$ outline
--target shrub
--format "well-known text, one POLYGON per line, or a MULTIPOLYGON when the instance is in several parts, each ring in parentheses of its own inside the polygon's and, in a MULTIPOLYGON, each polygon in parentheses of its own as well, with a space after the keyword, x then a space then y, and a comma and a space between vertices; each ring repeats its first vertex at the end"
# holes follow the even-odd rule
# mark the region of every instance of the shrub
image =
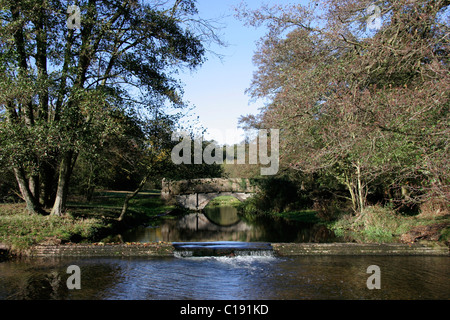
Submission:
POLYGON ((333 198, 334 199, 323 199, 319 201, 314 202, 313 208, 316 212, 317 217, 321 220, 326 221, 331 221, 335 220, 341 216, 346 212, 348 212, 351 210, 349 208, 345 208, 342 203, 333 198))
POLYGON ((442 199, 431 199, 421 204, 419 209, 420 213, 420 216, 425 217, 443 216, 448 215, 450 214, 449 205, 450 204, 442 199))

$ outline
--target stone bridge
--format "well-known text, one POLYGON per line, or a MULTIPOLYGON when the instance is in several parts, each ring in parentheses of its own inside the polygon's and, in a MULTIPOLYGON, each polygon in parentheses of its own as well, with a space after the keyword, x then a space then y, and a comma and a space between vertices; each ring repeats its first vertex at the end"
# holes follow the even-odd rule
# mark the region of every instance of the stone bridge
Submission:
POLYGON ((228 179, 224 178, 209 178, 205 179, 197 179, 174 181, 163 179, 162 182, 162 186, 161 197, 165 200, 175 200, 178 205, 191 210, 203 210, 211 200, 219 196, 231 196, 241 201, 245 200, 251 196, 257 191, 257 187, 251 184, 250 179, 232 178, 228 179))

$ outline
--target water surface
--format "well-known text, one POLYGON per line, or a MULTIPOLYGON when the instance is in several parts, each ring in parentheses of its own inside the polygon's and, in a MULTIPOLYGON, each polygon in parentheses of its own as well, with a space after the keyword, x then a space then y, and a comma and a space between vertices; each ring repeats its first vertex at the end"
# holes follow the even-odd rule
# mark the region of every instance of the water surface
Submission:
MULTIPOLYGON (((353 256, 320 256, 279 258, 263 250, 254 255, 235 255, 216 257, 188 257, 182 255, 166 258, 99 258, 31 259, 0 262, 0 299, 23 299, 144 300, 191 299, 250 300, 371 299, 449 299, 449 257, 353 256), (81 290, 68 290, 66 283, 68 278, 67 269, 69 265, 78 265, 81 271, 81 290), (369 276, 366 272, 369 265, 378 265, 381 271, 381 289, 368 290, 366 283, 369 276)), ((215 246, 229 245, 230 241, 255 242, 327 242, 339 240, 323 226, 262 217, 251 221, 241 219, 234 207, 220 207, 184 216, 175 221, 166 221, 158 227, 142 227, 117 237, 123 241, 146 242, 160 241, 187 242, 193 246, 195 242, 216 241, 215 246)))
POLYGON ((35 259, 27 261, 11 261, 0 263, 0 299, 137 299, 233 299, 244 300, 277 299, 297 300, 320 299, 449 299, 450 286, 449 281, 449 257, 357 257, 351 256, 299 257, 282 258, 270 256, 240 256, 236 257, 216 257, 121 259, 112 258, 96 259, 35 259), (81 272, 81 290, 67 290, 67 267, 72 264, 79 265, 81 272), (368 290, 366 283, 369 276, 366 272, 368 265, 379 265, 381 272, 381 289, 368 290))
MULTIPOLYGON (((128 242, 154 242, 161 241, 172 242, 195 241, 232 241, 255 242, 331 242, 339 240, 334 233, 322 225, 290 221, 280 218, 276 218, 265 216, 256 217, 251 221, 243 219, 238 215, 238 210, 232 206, 207 207, 201 212, 188 214, 176 220, 166 220, 161 225, 154 227, 140 227, 124 233, 120 235, 120 240, 128 242)), ((117 238, 110 238, 109 241, 117 241, 117 238)))

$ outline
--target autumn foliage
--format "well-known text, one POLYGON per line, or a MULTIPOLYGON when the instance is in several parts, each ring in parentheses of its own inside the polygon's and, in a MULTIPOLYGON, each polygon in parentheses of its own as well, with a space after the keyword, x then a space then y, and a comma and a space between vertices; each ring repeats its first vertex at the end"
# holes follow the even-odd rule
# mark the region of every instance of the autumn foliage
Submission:
POLYGON ((304 173, 321 173, 330 176, 347 189, 347 194, 355 211, 360 212, 367 205, 369 194, 381 189, 384 197, 394 201, 416 203, 431 199, 449 202, 449 88, 449 49, 448 0, 403 0, 374 2, 362 0, 328 0, 324 1, 312 1, 307 5, 266 7, 253 12, 241 6, 239 16, 252 26, 267 25, 270 30, 261 41, 253 60, 257 67, 249 92, 255 98, 270 98, 260 114, 242 117, 241 121, 248 126, 280 129, 280 150, 281 164, 286 168, 304 173), (369 29, 370 18, 375 14, 367 10, 372 3, 379 8, 380 29, 369 29))

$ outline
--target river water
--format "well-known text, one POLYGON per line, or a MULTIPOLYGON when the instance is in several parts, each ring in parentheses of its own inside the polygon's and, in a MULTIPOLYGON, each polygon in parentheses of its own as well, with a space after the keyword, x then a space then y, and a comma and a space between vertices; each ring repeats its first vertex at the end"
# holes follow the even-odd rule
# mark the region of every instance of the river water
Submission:
MULTIPOLYGON (((258 242, 332 242, 340 240, 328 229, 324 226, 301 222, 289 221, 281 218, 277 219, 264 216, 254 217, 250 221, 239 216, 236 208, 232 206, 207 207, 202 212, 189 214, 184 216, 177 220, 167 220, 161 224, 155 227, 140 227, 124 233, 120 235, 120 240, 127 242, 149 242, 164 241, 168 242, 187 241, 235 241, 258 242)), ((115 242, 119 240, 117 237, 111 237, 110 241, 115 242)))
POLYGON ((335 256, 319 257, 291 257, 285 258, 265 256, 260 257, 247 256, 243 257, 215 257, 120 259, 115 258, 65 259, 35 259, 31 261, 12 261, 0 263, 0 299, 112 299, 116 300, 129 299, 137 300, 144 299, 220 299, 245 300, 284 299, 289 300, 324 299, 449 299, 450 286, 449 281, 449 264, 448 257, 352 257, 335 256), (67 269, 69 265, 76 265, 80 267, 81 289, 68 290, 66 283, 68 278, 67 269), (380 266, 380 289, 369 290, 366 283, 370 275, 365 272, 370 265, 380 266))
MULTIPOLYGON (((57 258, 16 260, 0 262, 0 300, 33 299, 115 300, 182 299, 258 300, 267 299, 280 300, 341 299, 450 299, 449 257, 375 256, 333 256, 277 257, 265 252, 259 255, 224 257, 117 258, 57 258), (367 285, 368 277, 367 268, 373 264, 380 268, 380 289, 369 289, 367 285), (81 289, 68 289, 67 284, 70 275, 66 269, 71 265, 79 265, 81 289)), ((231 209, 218 210, 188 215, 176 221, 168 221, 158 227, 142 228, 120 235, 123 241, 149 242, 154 241, 213 241, 322 242, 339 241, 333 235, 317 226, 276 221, 253 222, 243 221, 231 209)))

